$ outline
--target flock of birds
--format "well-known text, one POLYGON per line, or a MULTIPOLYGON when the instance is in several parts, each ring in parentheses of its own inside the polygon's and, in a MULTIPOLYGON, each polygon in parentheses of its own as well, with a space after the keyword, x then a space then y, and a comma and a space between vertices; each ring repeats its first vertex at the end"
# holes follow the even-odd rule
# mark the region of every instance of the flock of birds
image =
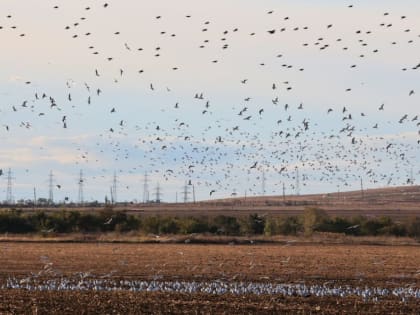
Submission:
MULTIPOLYGON (((262 30, 248 32, 246 25, 223 25, 210 19, 186 13, 182 17, 158 15, 151 18, 148 31, 156 46, 141 46, 137 37, 131 37, 117 27, 109 35, 96 26, 97 20, 121 4, 109 2, 79 8, 77 18, 61 26, 61 36, 76 47, 85 47, 87 60, 93 62, 85 65, 86 79, 63 79, 64 92, 54 91, 35 77, 21 80, 21 89, 29 96, 0 107, 2 129, 0 136, 12 138, 23 130, 37 134, 43 127, 50 132, 63 136, 63 143, 71 136, 74 155, 73 164, 78 168, 91 169, 92 176, 86 181, 107 180, 111 168, 117 169, 120 177, 140 176, 147 171, 153 180, 171 181, 180 186, 185 182, 207 192, 201 197, 235 195, 243 188, 248 194, 279 193, 284 182, 290 191, 297 189, 298 180, 303 187, 322 183, 329 187, 348 189, 363 179, 368 186, 412 184, 419 174, 420 120, 417 113, 420 90, 416 90, 416 83, 402 88, 400 102, 418 105, 408 113, 387 114, 388 108, 393 113, 398 104, 386 103, 380 95, 376 104, 366 105, 363 111, 349 100, 360 92, 363 101, 363 86, 370 84, 363 79, 359 86, 347 86, 339 93, 342 104, 317 105, 306 96, 307 85, 301 83, 313 65, 305 65, 307 55, 324 58, 343 55, 350 63, 340 70, 343 78, 356 77, 358 69, 367 68, 379 58, 397 59, 398 49, 391 53, 374 39, 386 35, 386 45, 407 51, 416 50, 420 42, 420 31, 406 27, 415 17, 384 12, 378 25, 361 25, 348 34, 337 35, 335 24, 321 21, 296 26, 294 18, 277 9, 254 13, 272 26, 262 30), (212 92, 214 88, 193 87, 195 79, 200 80, 202 69, 211 69, 216 78, 230 77, 217 86, 228 84, 221 93, 212 92), (297 45, 305 57, 300 59, 289 53, 277 51, 283 35, 300 41, 297 45), (188 29, 198 35, 187 39, 195 48, 182 48, 185 38, 174 30, 173 19, 179 24, 189 23, 188 29), (183 53, 198 62, 207 63, 200 69, 190 69, 188 64, 169 64, 183 53), (232 63, 241 58, 246 59, 244 69, 231 74, 232 63), (125 92, 134 81, 136 86, 127 102, 125 92), (83 136, 87 131, 96 133, 88 142, 83 142, 83 136), (256 45, 268 47, 263 56, 256 55, 260 50, 256 45), (238 52, 239 41, 251 51, 238 52), (155 72, 166 73, 169 79, 156 77, 155 72), (265 181, 269 182, 267 192, 260 185, 265 181), (247 72, 256 76, 243 76, 247 72), (101 42, 103 36, 108 46, 101 42), (264 83, 274 77, 279 79, 264 83), (186 77, 190 80, 185 87, 186 77)), ((19 20, 17 12, 0 19, 0 37, 10 31, 23 41, 33 36, 30 31, 22 31, 15 21, 19 20)), ((401 66, 398 71, 414 77, 420 69, 420 62, 399 60, 401 66)), ((55 5, 42 14, 60 16, 65 6, 55 5)), ((50 154, 48 145, 39 147, 38 155, 42 156, 50 154)), ((57 189, 70 189, 57 177, 57 189)), ((122 184, 125 190, 139 192, 130 184, 122 184)), ((358 8, 347 5, 348 15, 358 8)), ((333 91, 327 88, 322 93, 326 95, 333 91)))
POLYGON ((0 289, 16 289, 32 291, 117 291, 146 292, 172 292, 188 294, 201 293, 217 295, 231 294, 236 295, 246 295, 250 294, 259 295, 275 295, 301 297, 329 297, 344 298, 352 296, 355 297, 361 297, 366 302, 370 301, 377 302, 390 297, 394 297, 399 298, 402 302, 406 302, 410 299, 420 299, 420 289, 409 287, 391 288, 393 289, 375 287, 330 286, 326 285, 290 284, 259 282, 226 282, 221 280, 207 281, 184 281, 176 280, 172 281, 146 280, 121 280, 86 278, 82 277, 68 278, 64 278, 42 280, 11 278, 7 278, 5 282, 0 284, 0 289))

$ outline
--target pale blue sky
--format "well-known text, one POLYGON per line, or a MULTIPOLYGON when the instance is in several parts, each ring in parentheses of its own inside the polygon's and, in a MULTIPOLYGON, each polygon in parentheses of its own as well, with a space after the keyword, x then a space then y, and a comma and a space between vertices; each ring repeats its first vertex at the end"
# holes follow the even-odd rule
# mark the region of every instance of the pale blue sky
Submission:
MULTIPOLYGON (((208 199, 210 190, 216 190, 212 198, 228 197, 234 192, 251 195, 261 194, 261 172, 266 172, 266 194, 280 194, 282 182, 286 185, 288 193, 294 193, 295 167, 300 169, 301 193, 359 189, 359 177, 364 178, 366 188, 406 184, 412 170, 416 182, 420 179, 419 119, 415 119, 420 113, 420 68, 412 70, 420 61, 420 3, 416 1, 177 1, 41 1, 3 0, 0 4, 0 31, 2 66, 0 70, 0 169, 13 169, 15 199, 30 198, 34 186, 40 196, 48 196, 47 179, 50 169, 55 173, 55 200, 77 199, 77 179, 80 168, 86 173, 85 200, 101 200, 109 193, 113 172, 119 176, 118 200, 143 200, 142 176, 147 170, 150 174, 152 188, 160 182, 166 201, 173 201, 187 179, 196 184, 197 199, 208 199), (195 93, 203 93, 203 100, 194 98, 195 93), (63 128, 62 116, 66 116, 67 128, 63 128), (50 96, 58 106, 51 107, 50 96), (303 121, 310 123, 305 131, 303 121), (257 168, 250 168, 257 161, 257 168)), ((4 174, 0 191, 0 201, 6 197, 6 182, 4 174)))

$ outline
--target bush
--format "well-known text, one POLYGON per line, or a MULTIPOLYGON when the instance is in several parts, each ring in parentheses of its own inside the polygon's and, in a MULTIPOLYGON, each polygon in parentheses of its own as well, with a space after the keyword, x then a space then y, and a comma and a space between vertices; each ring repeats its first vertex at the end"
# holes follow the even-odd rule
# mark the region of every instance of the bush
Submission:
POLYGON ((418 239, 416 240, 420 240, 420 217, 416 217, 408 223, 407 232, 409 236, 418 239))
POLYGON ((253 234, 263 234, 265 227, 266 220, 264 217, 260 216, 257 214, 253 214, 248 217, 249 226, 250 228, 250 232, 253 234))
POLYGON ((317 229, 317 230, 322 232, 341 233, 346 233, 346 235, 349 231, 350 233, 355 229, 347 229, 352 226, 352 224, 350 220, 346 218, 336 217, 332 219, 328 218, 327 218, 323 220, 317 229))
POLYGON ((303 215, 303 227, 305 235, 308 236, 312 235, 312 233, 322 227, 322 226, 326 221, 328 218, 328 216, 324 210, 316 208, 306 208, 303 215))
POLYGON ((143 219, 139 225, 145 233, 158 234, 176 234, 180 232, 180 227, 177 218, 166 217, 156 216, 151 216, 143 219))
POLYGON ((207 221, 202 218, 201 219, 192 217, 187 217, 189 218, 183 218, 180 222, 180 233, 182 234, 201 233, 205 233, 209 231, 209 227, 207 221))
POLYGON ((103 222, 101 219, 98 215, 90 214, 84 214, 80 216, 78 223, 78 229, 82 232, 99 232, 101 229, 101 224, 103 224, 103 222))
POLYGON ((26 216, 22 216, 20 212, 13 211, 11 212, 4 212, 0 213, 0 233, 8 233, 6 232, 14 233, 25 233, 32 232, 36 231, 36 227, 32 223, 26 216))
POLYGON ((221 215, 216 217, 213 219, 212 226, 208 229, 212 232, 217 234, 228 235, 239 235, 240 230, 240 226, 238 222, 236 217, 233 217, 221 215))
POLYGON ((82 232, 107 232, 114 231, 119 232, 138 231, 142 230, 146 233, 159 234, 179 234, 206 233, 235 236, 242 235, 256 235, 260 234, 271 235, 296 235, 303 232, 307 235, 311 235, 314 231, 366 236, 385 235, 408 236, 420 239, 420 218, 416 217, 405 223, 397 223, 388 217, 370 218, 359 216, 351 218, 336 217, 331 219, 324 210, 313 208, 306 209, 303 215, 271 218, 266 218, 256 214, 240 218, 221 215, 210 219, 206 217, 186 217, 152 216, 141 218, 137 216, 128 214, 122 211, 114 211, 111 207, 107 207, 101 211, 88 213, 73 211, 63 211, 51 213, 40 211, 33 213, 25 213, 20 210, 9 210, 0 212, 0 233, 27 233, 51 231, 59 233, 82 232))
POLYGON ((303 229, 302 220, 297 216, 288 216, 286 217, 274 218, 270 218, 266 220, 264 232, 265 235, 296 235, 304 230, 303 229))

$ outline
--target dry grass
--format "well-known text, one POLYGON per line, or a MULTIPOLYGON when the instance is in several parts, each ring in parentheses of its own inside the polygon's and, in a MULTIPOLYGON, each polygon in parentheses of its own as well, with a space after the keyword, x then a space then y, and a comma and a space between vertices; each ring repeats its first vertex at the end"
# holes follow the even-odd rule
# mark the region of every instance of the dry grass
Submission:
POLYGON ((123 243, 146 244, 150 243, 157 244, 181 244, 185 243, 192 244, 241 244, 245 245, 260 244, 276 244, 280 245, 291 244, 309 244, 366 245, 408 246, 420 246, 419 240, 407 237, 381 236, 356 236, 334 233, 320 233, 316 232, 309 236, 284 236, 280 235, 274 236, 224 236, 201 234, 179 235, 162 235, 144 234, 136 232, 122 233, 111 232, 107 233, 93 233, 89 234, 77 233, 60 234, 52 233, 46 235, 34 234, 6 234, 0 235, 0 242, 32 242, 55 243, 123 243))

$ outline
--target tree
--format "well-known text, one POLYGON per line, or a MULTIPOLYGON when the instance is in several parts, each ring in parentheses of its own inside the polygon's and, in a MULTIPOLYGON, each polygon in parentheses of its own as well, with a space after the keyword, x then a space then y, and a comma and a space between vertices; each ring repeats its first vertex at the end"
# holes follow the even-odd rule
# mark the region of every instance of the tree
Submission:
POLYGON ((324 210, 317 208, 308 208, 304 210, 303 221, 304 232, 306 236, 308 236, 312 235, 315 230, 320 227, 322 223, 324 223, 327 218, 328 220, 328 216, 324 210))

